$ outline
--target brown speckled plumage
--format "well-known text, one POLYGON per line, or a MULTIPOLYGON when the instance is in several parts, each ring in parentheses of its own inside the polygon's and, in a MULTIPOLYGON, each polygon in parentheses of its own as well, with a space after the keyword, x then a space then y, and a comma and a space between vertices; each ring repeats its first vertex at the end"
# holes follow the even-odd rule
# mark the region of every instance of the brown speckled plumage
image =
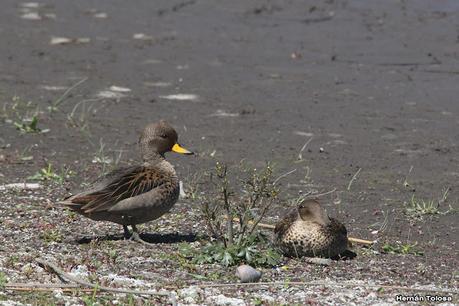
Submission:
POLYGON ((306 200, 285 216, 282 220, 277 223, 274 231, 276 242, 286 256, 297 257, 305 256, 310 257, 334 257, 340 254, 346 250, 348 244, 346 227, 337 220, 329 217, 321 207, 317 200, 306 200))
POLYGON ((104 176, 93 184, 89 189, 65 199, 62 203, 82 215, 97 221, 110 221, 123 225, 126 233, 128 225, 131 225, 136 233, 135 225, 147 222, 158 218, 170 210, 177 200, 179 195, 179 181, 172 165, 164 159, 164 154, 172 150, 181 153, 188 154, 192 153, 177 145, 177 133, 167 122, 162 121, 158 123, 148 125, 144 130, 139 141, 144 163, 140 165, 127 167, 118 169, 104 176))

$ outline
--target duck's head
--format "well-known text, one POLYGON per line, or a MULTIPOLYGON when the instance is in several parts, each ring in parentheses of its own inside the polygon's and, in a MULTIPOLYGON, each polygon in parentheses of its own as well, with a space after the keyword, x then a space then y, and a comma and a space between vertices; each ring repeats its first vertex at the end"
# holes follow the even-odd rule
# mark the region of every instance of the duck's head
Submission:
POLYGON ((325 210, 321 207, 319 202, 315 199, 307 199, 298 205, 298 210, 299 216, 301 220, 315 222, 324 225, 328 224, 330 221, 328 216, 325 210))
POLYGON ((159 122, 150 124, 145 127, 140 137, 139 141, 142 154, 145 159, 150 156, 156 155, 158 154, 162 156, 167 152, 171 151, 182 154, 192 154, 194 153, 182 147, 178 143, 178 137, 177 133, 174 128, 165 121, 161 119, 159 122))

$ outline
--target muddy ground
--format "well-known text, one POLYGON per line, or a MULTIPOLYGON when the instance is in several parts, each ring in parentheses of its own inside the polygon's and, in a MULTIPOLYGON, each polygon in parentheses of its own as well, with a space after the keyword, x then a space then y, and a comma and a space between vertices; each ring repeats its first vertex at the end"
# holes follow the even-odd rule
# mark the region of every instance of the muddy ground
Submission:
MULTIPOLYGON (((3 240, 0 250, 0 269, 6 282, 59 282, 58 278, 42 270, 33 259, 40 256, 55 260, 67 271, 116 286, 107 276, 114 273, 134 288, 168 288, 179 296, 179 303, 212 304, 218 303, 249 304, 359 304, 394 303, 396 294, 423 296, 432 292, 377 288, 378 284, 443 290, 457 302, 459 178, 458 162, 459 6, 458 1, 230 1, 217 3, 205 0, 175 1, 52 1, 26 2, 3 0, 0 12, 0 117, 0 185, 32 181, 31 176, 51 164, 55 179, 40 181, 40 190, 0 190, 0 218, 3 240), (329 284, 310 286, 263 286, 196 289, 190 285, 235 282, 234 271, 217 266, 189 267, 163 254, 176 254, 180 242, 197 243, 194 238, 205 231, 196 216, 196 203, 183 199, 165 218, 144 225, 141 231, 154 234, 159 248, 151 249, 122 240, 77 243, 78 238, 120 233, 119 226, 91 221, 73 215, 52 204, 98 176, 104 168, 136 163, 138 156, 136 142, 143 125, 164 118, 176 127, 182 144, 197 153, 195 157, 169 155, 186 187, 192 185, 194 175, 210 168, 216 159, 235 166, 242 160, 258 168, 268 161, 275 163, 278 175, 297 169, 282 180, 283 199, 270 214, 271 223, 285 212, 287 202, 299 193, 336 191, 321 199, 329 214, 342 219, 352 236, 379 241, 371 250, 356 246, 357 258, 351 261, 338 261, 327 267, 307 265, 299 259, 284 260, 288 269, 264 269, 263 281, 325 281, 329 284), (406 246, 409 254, 381 252, 385 244, 406 246), (409 209, 413 203, 433 208, 433 214, 409 209), (343 281, 355 282, 356 286, 339 287, 343 281), (121 254, 114 261, 107 249, 121 254), (29 121, 36 117, 36 127, 29 121)), ((167 302, 140 297, 57 291, 39 292, 3 290, 1 300, 35 304, 145 303, 167 302)))

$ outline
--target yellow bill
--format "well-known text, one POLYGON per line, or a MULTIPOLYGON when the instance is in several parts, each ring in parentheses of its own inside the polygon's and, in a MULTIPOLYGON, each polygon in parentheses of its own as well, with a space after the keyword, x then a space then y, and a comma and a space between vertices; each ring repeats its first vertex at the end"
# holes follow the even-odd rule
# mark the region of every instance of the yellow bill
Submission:
POLYGON ((172 147, 172 151, 178 153, 182 154, 186 154, 191 155, 189 154, 194 154, 194 153, 182 147, 177 143, 172 147))

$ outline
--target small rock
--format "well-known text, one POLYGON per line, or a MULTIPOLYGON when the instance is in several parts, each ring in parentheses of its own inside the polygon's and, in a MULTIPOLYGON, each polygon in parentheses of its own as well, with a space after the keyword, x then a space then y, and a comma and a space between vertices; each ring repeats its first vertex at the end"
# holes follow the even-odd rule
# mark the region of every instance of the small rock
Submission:
POLYGON ((171 94, 173 95, 160 96, 160 98, 170 100, 178 100, 183 101, 188 100, 193 101, 198 100, 198 96, 193 94, 171 94))
POLYGON ((147 35, 143 33, 137 33, 133 35, 133 39, 142 40, 151 40, 154 38, 151 36, 147 35))
POLYGON ((49 19, 56 19, 56 14, 52 13, 45 13, 44 16, 45 17, 49 19))
POLYGON ((238 117, 239 115, 239 113, 232 113, 224 111, 225 110, 218 109, 216 112, 209 115, 211 117, 238 117))
POLYGON ((262 273, 259 271, 248 265, 240 265, 236 270, 236 275, 240 280, 242 283, 257 282, 260 280, 262 273))
POLYGON ((77 38, 73 40, 76 44, 86 44, 90 42, 91 40, 90 38, 86 37, 80 37, 82 38, 77 38))
POLYGON ((144 82, 144 85, 150 87, 168 87, 172 85, 171 83, 167 82, 144 82))
POLYGON ((378 296, 377 296, 376 292, 373 291, 371 292, 367 295, 366 299, 370 300, 374 300, 377 299, 378 296))
POLYGON ((114 274, 115 273, 111 273, 106 277, 112 284, 125 285, 130 285, 141 286, 145 285, 145 282, 141 280, 131 278, 120 275, 114 274))
POLYGON ((259 296, 258 294, 258 298, 262 301, 267 303, 265 304, 270 304, 275 302, 276 300, 275 298, 267 294, 260 294, 259 296))
POLYGON ((239 306, 245 306, 246 304, 243 299, 233 298, 227 297, 221 294, 220 295, 213 297, 212 298, 213 301, 212 302, 216 305, 220 305, 239 306))
POLYGON ((52 37, 50 41, 50 44, 53 45, 64 45, 73 43, 76 44, 85 44, 90 42, 90 38, 83 37, 79 38, 73 38, 75 39, 64 37, 52 37))
POLYGON ((22 19, 31 20, 42 20, 42 17, 36 12, 27 12, 29 13, 25 13, 22 15, 21 16, 22 19))
POLYGON ((108 14, 103 12, 99 12, 101 13, 96 13, 92 16, 95 18, 99 18, 104 19, 108 17, 108 14))
POLYGON ((129 88, 117 86, 114 85, 110 87, 109 90, 115 92, 119 92, 124 93, 131 92, 131 89, 129 88))
POLYGON ((44 85, 39 87, 45 90, 52 91, 63 91, 68 89, 68 87, 64 86, 52 86, 44 85))
POLYGON ((50 43, 52 45, 68 44, 72 42, 72 40, 68 38, 62 37, 52 37, 50 43))
POLYGON ((160 98, 170 100, 177 100, 184 101, 188 100, 190 101, 194 101, 198 99, 198 97, 197 95, 189 94, 177 94, 175 95, 159 96, 160 98))
POLYGON ((119 92, 115 92, 108 90, 107 90, 99 92, 96 96, 99 98, 112 99, 120 99, 126 96, 125 94, 119 92))
POLYGON ((187 303, 193 304, 198 302, 200 298, 200 294, 202 291, 202 289, 198 287, 194 286, 189 286, 191 287, 184 288, 179 291, 179 294, 182 299, 187 303))
POLYGON ((40 4, 36 2, 26 2, 24 3, 23 3, 19 6, 26 8, 39 8, 40 4))
POLYGON ((72 269, 70 273, 71 274, 78 277, 87 277, 89 274, 88 268, 84 265, 79 265, 73 268, 72 269))

